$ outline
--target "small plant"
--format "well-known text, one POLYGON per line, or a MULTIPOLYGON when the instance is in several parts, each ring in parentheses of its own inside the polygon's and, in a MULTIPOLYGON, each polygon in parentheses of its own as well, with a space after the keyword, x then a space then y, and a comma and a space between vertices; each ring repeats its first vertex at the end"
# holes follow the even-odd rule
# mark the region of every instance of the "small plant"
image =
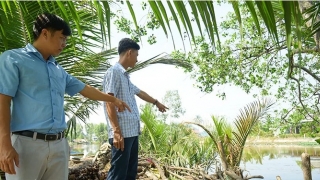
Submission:
POLYGON ((174 123, 168 124, 162 121, 157 119, 154 110, 150 104, 146 104, 146 105, 142 107, 141 119, 144 125, 143 129, 139 138, 140 148, 140 152, 145 155, 149 157, 155 158, 167 165, 177 166, 187 168, 197 167, 201 166, 203 169, 208 170, 209 166, 210 168, 214 162, 215 156, 215 150, 211 140, 207 138, 202 137, 198 134, 191 128, 183 124, 178 124, 174 123))
MULTIPOLYGON (((264 99, 253 102, 242 109, 234 122, 235 129, 222 118, 217 118, 212 115, 212 119, 214 124, 214 129, 210 130, 202 125, 198 123, 188 122, 189 123, 197 125, 207 132, 216 147, 221 161, 222 169, 221 171, 216 173, 221 176, 228 177, 232 179, 242 179, 243 176, 242 171, 239 167, 247 137, 248 137, 253 128, 266 113, 274 103, 268 99, 264 99)), ((253 176, 257 178, 264 178, 261 176, 253 176)))

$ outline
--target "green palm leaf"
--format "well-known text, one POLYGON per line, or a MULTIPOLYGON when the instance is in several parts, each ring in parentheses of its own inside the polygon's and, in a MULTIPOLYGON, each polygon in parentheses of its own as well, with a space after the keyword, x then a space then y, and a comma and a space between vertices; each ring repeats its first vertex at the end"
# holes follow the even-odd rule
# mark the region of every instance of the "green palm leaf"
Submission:
MULTIPOLYGON (((82 38, 84 30, 81 28, 81 24, 84 23, 79 14, 79 10, 86 9, 88 11, 96 14, 95 20, 100 26, 99 30, 104 44, 107 35, 110 43, 110 16, 111 14, 110 3, 114 3, 107 1, 90 1, 31 1, 26 2, 20 1, 1 1, 0 8, 2 12, 0 20, 0 34, 2 45, 7 49, 11 48, 9 39, 7 37, 8 34, 4 28, 11 17, 17 18, 16 14, 21 11, 21 17, 29 16, 33 18, 36 17, 34 15, 44 11, 50 11, 60 15, 68 21, 70 20, 74 24, 74 28, 77 29, 80 42, 82 38), (33 5, 31 6, 25 4, 27 4, 33 5)), ((182 23, 188 35, 190 35, 193 42, 195 42, 194 29, 192 23, 192 19, 189 18, 190 14, 187 10, 187 5, 189 5, 194 15, 200 34, 203 34, 201 26, 204 25, 208 35, 212 43, 215 43, 214 36, 218 36, 218 44, 220 45, 218 29, 216 22, 213 1, 193 1, 186 4, 181 1, 174 1, 174 6, 172 6, 171 2, 167 1, 167 7, 163 6, 162 2, 148 1, 166 36, 168 33, 167 29, 168 27, 171 34, 172 24, 170 27, 168 20, 170 15, 166 13, 170 11, 175 21, 175 25, 178 29, 181 39, 182 37, 182 30, 179 23, 182 23), (180 16, 180 21, 177 17, 176 14, 180 16)), ((254 4, 258 7, 258 11, 261 15, 266 26, 269 32, 278 43, 278 35, 276 22, 274 12, 276 9, 273 2, 267 1, 254 1, 255 3, 248 1, 244 4, 247 5, 254 20, 259 32, 260 32, 259 23, 257 20, 257 14, 253 4, 254 4)), ((289 2, 279 1, 288 5, 283 10, 285 13, 287 29, 286 32, 289 35, 290 14, 296 20, 301 18, 301 14, 299 10, 299 3, 295 2, 289 2)), ((315 2, 313 7, 311 7, 309 12, 313 12, 312 17, 312 33, 316 33, 320 27, 320 23, 316 21, 317 16, 320 12, 319 7, 319 3, 315 2)), ((238 6, 239 3, 231 1, 238 18, 239 22, 241 26, 241 19, 238 6)), ((127 5, 130 11, 136 27, 137 27, 134 10, 128 0, 127 5)), ((304 25, 296 23, 297 35, 299 30, 304 25)), ((286 39, 290 39, 288 35, 286 39)), ((1 52, 4 52, 2 47, 1 52)))
POLYGON ((189 68, 193 67, 192 66, 189 62, 182 60, 178 59, 174 59, 169 55, 165 53, 163 53, 158 55, 157 55, 145 61, 140 62, 136 64, 134 68, 127 70, 127 72, 131 73, 139 70, 148 66, 148 65, 155 64, 161 64, 174 65, 178 67, 189 68))
POLYGON ((246 4, 251 14, 251 16, 253 19, 257 29, 259 33, 260 36, 261 34, 260 26, 259 22, 258 17, 256 13, 256 11, 254 7, 254 5, 252 1, 245 1, 246 4))
POLYGON ((241 159, 243 148, 245 144, 247 138, 253 128, 257 123, 266 113, 274 103, 269 99, 262 99, 251 103, 241 110, 240 111, 240 115, 238 115, 235 121, 236 129, 236 131, 232 133, 237 138, 233 139, 233 148, 240 150, 239 152, 235 152, 236 154, 235 159, 236 157, 235 164, 237 166, 239 166, 241 159))
POLYGON ((141 120, 144 124, 147 129, 152 142, 153 148, 154 148, 156 152, 158 148, 158 143, 156 143, 156 137, 160 135, 156 132, 160 129, 160 127, 155 119, 155 113, 154 113, 150 104, 147 104, 142 110, 142 112, 140 116, 141 120))
MULTIPOLYGON (((173 18, 178 29, 179 35, 180 33, 180 38, 183 39, 182 32, 179 21, 176 14, 174 9, 170 1, 167 1, 167 4, 173 17, 173 18)), ((182 43, 183 41, 183 46, 185 47, 183 40, 182 43)))
POLYGON ((241 159, 244 146, 247 138, 250 133, 261 117, 263 117, 273 104, 271 100, 267 99, 263 99, 254 102, 248 105, 241 110, 240 111, 240 115, 236 119, 234 123, 236 127, 235 131, 223 118, 217 118, 213 116, 212 117, 214 128, 212 131, 202 125, 198 123, 190 122, 186 123, 197 125, 207 132, 213 143, 217 149, 222 162, 223 167, 225 170, 232 169, 239 166, 241 159))
POLYGON ((311 18, 311 25, 310 30, 311 28, 311 34, 310 32, 309 36, 313 36, 316 33, 320 31, 320 16, 319 18, 320 10, 320 2, 314 2, 314 4, 303 12, 304 15, 307 15, 307 19, 306 17, 305 20, 306 22, 310 20, 311 18))
POLYGON ((76 130, 77 119, 78 120, 80 120, 84 122, 85 123, 89 116, 92 112, 95 112, 95 110, 100 104, 99 102, 90 100, 88 99, 81 98, 77 97, 79 98, 66 98, 66 102, 64 108, 67 113, 66 114, 69 118, 67 122, 67 125, 66 136, 70 135, 72 140, 73 137, 77 137, 76 130))

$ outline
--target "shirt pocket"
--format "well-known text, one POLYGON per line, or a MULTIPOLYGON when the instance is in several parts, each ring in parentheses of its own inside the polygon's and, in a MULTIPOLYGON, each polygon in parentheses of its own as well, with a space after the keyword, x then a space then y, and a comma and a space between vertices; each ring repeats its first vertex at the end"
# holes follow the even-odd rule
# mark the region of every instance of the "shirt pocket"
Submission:
POLYGON ((53 65, 53 63, 50 67, 51 73, 52 76, 58 79, 59 79, 63 78, 63 71, 64 71, 61 66, 57 65, 53 65))
POLYGON ((51 80, 51 84, 52 88, 56 90, 59 93, 63 95, 64 95, 66 87, 66 79, 64 75, 64 70, 61 66, 52 64, 50 64, 49 69, 49 75, 51 80))

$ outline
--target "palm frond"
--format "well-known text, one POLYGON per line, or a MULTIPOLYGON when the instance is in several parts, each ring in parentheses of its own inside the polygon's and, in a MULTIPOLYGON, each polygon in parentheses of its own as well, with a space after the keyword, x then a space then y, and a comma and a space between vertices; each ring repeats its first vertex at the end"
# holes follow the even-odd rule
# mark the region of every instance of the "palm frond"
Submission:
POLYGON ((240 111, 240 115, 236 118, 235 122, 236 129, 234 130, 223 118, 219 118, 212 116, 213 123, 215 128, 211 131, 202 125, 198 123, 190 122, 185 123, 197 125, 207 132, 213 143, 218 150, 219 155, 221 159, 223 167, 225 170, 239 166, 241 158, 244 145, 249 134, 260 118, 262 118, 274 103, 269 99, 262 99, 249 104, 240 111))
POLYGON ((178 59, 174 59, 169 55, 165 53, 163 53, 158 55, 157 55, 145 61, 137 63, 134 68, 127 70, 128 73, 131 73, 139 70, 148 66, 148 65, 155 64, 159 64, 174 65, 178 67, 191 68, 192 66, 189 62, 182 60, 178 59))
MULTIPOLYGON (((19 18, 27 22, 36 15, 44 11, 49 11, 61 15, 64 19, 73 23, 75 29, 77 30, 80 41, 84 43, 83 35, 84 31, 81 26, 85 21, 80 17, 81 10, 85 10, 89 13, 95 13, 96 24, 100 25, 99 32, 104 46, 108 38, 110 43, 110 31, 111 13, 110 4, 114 2, 104 1, 30 1, 23 2, 17 1, 1 1, 0 8, 2 12, 0 19, 0 32, 1 44, 7 49, 11 49, 10 43, 8 35, 11 32, 4 31, 9 22, 24 22, 22 21, 15 21, 19 18)), ((181 24, 190 38, 195 42, 195 31, 196 26, 202 35, 206 32, 211 42, 215 45, 215 37, 217 37, 218 46, 220 46, 218 27, 216 21, 216 16, 213 1, 197 1, 193 0, 188 3, 173 1, 173 4, 168 0, 166 6, 161 2, 148 1, 156 19, 160 22, 161 27, 166 36, 170 32, 172 37, 172 25, 169 24, 169 15, 173 16, 174 24, 178 30, 181 40, 183 37, 183 31, 181 24), (187 9, 190 7, 196 23, 194 27, 192 23, 193 19, 187 9), (206 27, 204 31, 201 26, 206 27)), ((259 24, 257 20, 258 13, 262 16, 264 24, 274 39, 278 42, 278 36, 277 26, 275 18, 275 10, 274 3, 267 1, 252 1, 244 4, 249 7, 251 14, 260 33, 259 24), (256 6, 257 10, 253 7, 256 6)), ((287 39, 290 39, 289 25, 295 20, 301 18, 301 13, 299 9, 299 3, 295 2, 291 2, 279 1, 278 4, 282 2, 284 8, 279 10, 285 12, 286 29, 287 39)), ((319 2, 315 2, 308 12, 312 14, 312 33, 318 32, 320 28, 320 23, 316 21, 320 12, 319 7, 319 2)), ((237 2, 229 1, 233 6, 238 18, 238 21, 241 25, 241 19, 237 2)), ((137 26, 134 10, 129 0, 127 6, 135 23, 133 23, 137 26)), ((297 35, 303 25, 296 22, 297 35)), ((31 31, 27 27, 26 35, 30 37, 31 31)), ((297 39, 301 39, 300 34, 297 39)), ((23 34, 22 30, 19 34, 23 34)))
POLYGON ((245 144, 246 140, 252 129, 257 123, 266 113, 271 107, 274 103, 274 102, 269 99, 262 99, 249 104, 241 110, 240 111, 240 115, 238 115, 235 121, 236 129, 233 133, 235 137, 233 140, 233 148, 240 151, 238 152, 234 152, 237 153, 234 157, 236 158, 235 163, 236 167, 240 164, 243 148, 245 144))
POLYGON ((22 16, 20 12, 21 12, 20 8, 17 6, 15 2, 10 2, 2 4, 2 9, 0 6, 0 53, 1 53, 6 50, 9 49, 17 48, 17 44, 20 47, 24 46, 29 40, 28 31, 26 31, 25 24, 29 20, 28 17, 26 17, 22 16))
POLYGON ((66 113, 66 116, 69 117, 67 122, 67 126, 66 135, 67 137, 70 133, 72 140, 72 137, 76 137, 76 130, 77 120, 82 120, 85 124, 91 112, 95 112, 95 110, 100 104, 99 102, 84 98, 79 97, 75 97, 69 98, 71 97, 66 97, 64 108, 66 113))
POLYGON ((200 123, 192 122, 185 122, 183 123, 189 124, 193 124, 198 126, 202 128, 209 136, 213 141, 217 147, 217 139, 211 131, 201 124, 200 123))
MULTIPOLYGON (((319 18, 320 12, 320 2, 314 2, 314 5, 310 4, 310 7, 303 12, 303 15, 306 15, 305 21, 307 22, 310 21, 310 22, 311 28, 310 26, 311 31, 310 36, 311 36, 320 31, 320 16, 319 18)), ((308 3, 306 2, 298 2, 301 3, 308 3)), ((310 1, 309 3, 311 3, 310 1)))
POLYGON ((156 142, 157 130, 157 121, 155 119, 155 114, 152 109, 151 105, 147 104, 148 105, 145 105, 140 116, 141 120, 144 124, 147 129, 152 142, 153 147, 156 151, 158 148, 158 146, 156 142))

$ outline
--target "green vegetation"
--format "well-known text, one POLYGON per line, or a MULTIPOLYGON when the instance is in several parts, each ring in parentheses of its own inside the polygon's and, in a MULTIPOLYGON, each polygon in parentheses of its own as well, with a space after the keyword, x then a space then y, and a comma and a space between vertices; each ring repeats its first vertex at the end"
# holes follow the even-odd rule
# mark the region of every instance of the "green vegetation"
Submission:
POLYGON ((212 140, 214 145, 217 149, 222 167, 215 167, 221 171, 216 173, 226 178, 240 179, 243 175, 243 171, 239 167, 240 163, 242 159, 243 151, 246 141, 254 126, 256 126, 259 121, 266 113, 274 103, 267 99, 263 100, 254 102, 248 105, 242 110, 240 110, 240 114, 234 122, 234 127, 229 124, 222 118, 217 118, 213 116, 212 117, 214 128, 212 131, 202 125, 197 123, 191 123, 197 125, 204 129, 212 140))
MULTIPOLYGON (((119 31, 128 33, 133 39, 141 41, 143 36, 148 36, 148 43, 153 44, 157 42, 157 37, 153 34, 153 30, 161 28, 166 38, 170 35, 173 40, 177 34, 172 34, 174 28, 178 29, 178 34, 182 40, 187 39, 191 42, 192 52, 176 51, 169 55, 162 54, 140 63, 128 73, 132 73, 151 64, 160 63, 182 67, 196 79, 199 89, 206 92, 211 92, 215 86, 226 84, 236 85, 248 93, 256 89, 261 92, 255 96, 270 96, 289 104, 289 107, 275 110, 273 114, 269 114, 264 121, 258 121, 263 110, 270 106, 257 102, 243 111, 235 123, 235 129, 222 119, 213 117, 214 126, 212 130, 201 125, 202 117, 197 117, 197 123, 209 133, 209 137, 203 137, 196 133, 194 127, 184 124, 165 123, 168 117, 176 118, 185 113, 178 95, 175 91, 168 92, 166 97, 173 111, 160 117, 150 105, 143 106, 141 116, 144 125, 140 139, 141 153, 159 160, 163 163, 190 168, 200 166, 207 170, 216 162, 218 155, 223 165, 222 171, 239 174, 243 172, 234 170, 240 163, 245 142, 252 130, 253 136, 278 137, 295 137, 299 136, 318 137, 320 120, 319 99, 320 66, 319 62, 320 26, 320 2, 299 1, 230 1, 225 2, 201 1, 153 1, 143 2, 141 6, 135 7, 128 1, 7 1, 0 4, 0 54, 8 49, 19 48, 32 41, 32 22, 39 13, 47 11, 58 14, 71 24, 73 35, 68 42, 68 45, 57 60, 70 74, 97 88, 100 88, 102 74, 110 65, 108 61, 116 55, 116 49, 110 44, 111 34, 110 26, 113 21, 119 31), (234 10, 221 24, 217 24, 214 8, 223 3, 230 3, 234 10), (145 24, 138 24, 135 14, 141 8, 146 12, 147 20, 145 24), (128 8, 132 21, 123 16, 123 8, 128 8)), ((73 97, 65 96, 65 111, 68 118, 68 133, 70 139, 78 138, 93 142, 94 136, 98 137, 95 142, 105 142, 107 138, 105 124, 93 124, 87 123, 88 116, 101 104, 77 96, 73 97), (86 124, 80 127, 79 121, 86 124)), ((217 95, 225 99, 227 94, 223 93, 217 95)))
POLYGON ((145 156, 149 157, 153 157, 166 164, 167 165, 171 165, 190 168, 202 166, 203 168, 208 170, 215 161, 215 148, 212 143, 210 139, 200 136, 195 130, 188 126, 181 124, 172 123, 168 124, 162 121, 158 120, 155 115, 155 111, 150 104, 147 104, 142 108, 141 119, 144 125, 140 138, 140 147, 141 153, 145 156))
MULTIPOLYGON (((194 67, 188 70, 197 81, 197 85, 203 92, 212 92, 214 87, 225 84, 231 84, 241 88, 248 93, 258 89, 261 93, 254 96, 271 96, 290 105, 286 110, 278 110, 277 117, 285 116, 288 112, 298 111, 305 119, 307 118, 319 122, 318 118, 320 113, 317 106, 319 103, 318 93, 319 89, 319 53, 317 46, 319 39, 314 39, 310 37, 311 29, 304 25, 300 45, 299 35, 293 31, 291 35, 291 41, 290 46, 287 45, 285 23, 285 17, 280 6, 275 5, 280 2, 273 1, 274 13, 277 28, 279 42, 275 41, 269 32, 267 27, 262 24, 263 18, 260 14, 257 18, 261 25, 260 31, 263 35, 259 35, 259 30, 255 24, 255 19, 252 18, 250 11, 246 5, 240 3, 239 7, 242 17, 242 27, 237 23, 238 19, 236 13, 229 13, 225 21, 221 22, 220 27, 224 41, 220 48, 215 48, 206 37, 202 36, 196 38, 194 45, 194 50, 188 53, 177 51, 173 53, 173 57, 186 58, 194 67), (289 55, 285 50, 290 48, 291 52, 289 55), (242 29, 246 29, 241 33, 238 32, 242 29)), ((219 94, 223 99, 226 95, 223 91, 219 94)))

